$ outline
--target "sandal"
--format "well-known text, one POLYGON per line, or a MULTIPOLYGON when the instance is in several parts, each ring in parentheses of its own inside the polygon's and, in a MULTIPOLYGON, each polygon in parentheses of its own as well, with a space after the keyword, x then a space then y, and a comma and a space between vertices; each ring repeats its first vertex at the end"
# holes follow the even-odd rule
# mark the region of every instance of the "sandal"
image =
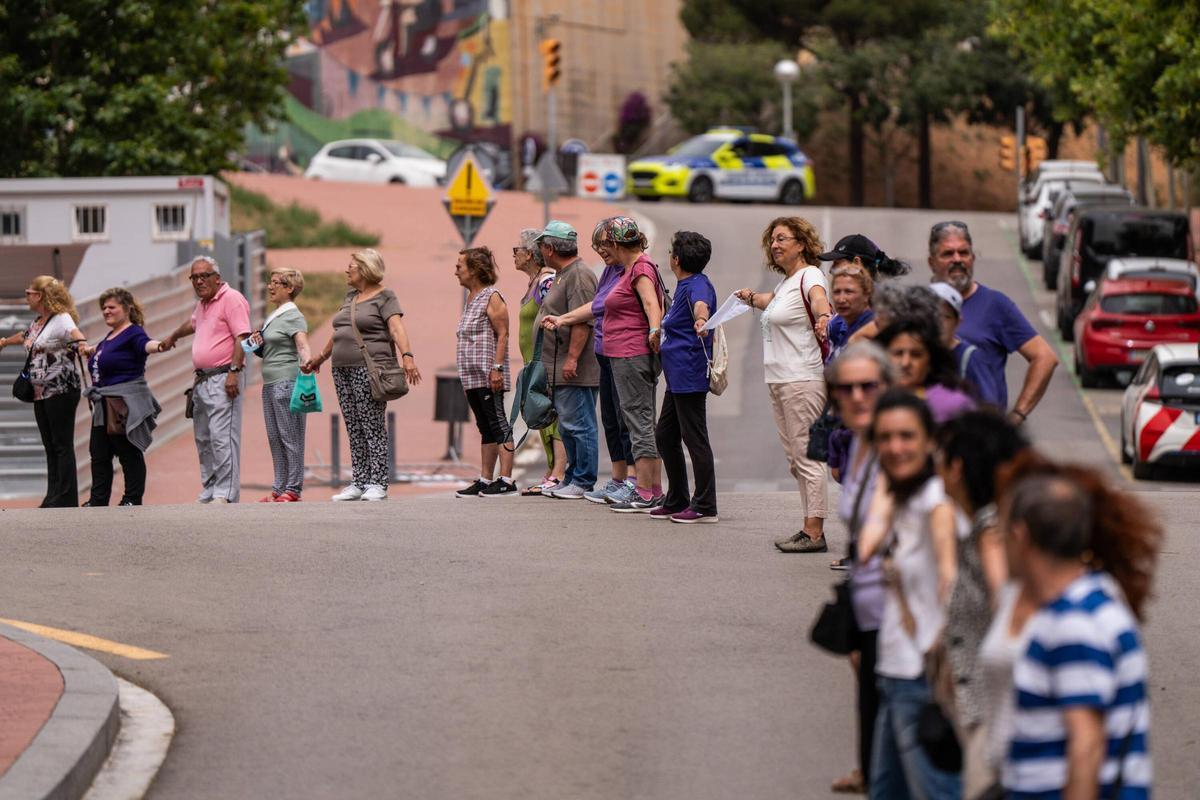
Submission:
POLYGON ((866 794, 866 788, 861 771, 856 769, 847 775, 833 782, 831 786, 831 791, 840 794, 866 794))
POLYGON ((849 569, 850 564, 848 558, 841 558, 830 563, 830 569, 836 571, 844 571, 849 569))

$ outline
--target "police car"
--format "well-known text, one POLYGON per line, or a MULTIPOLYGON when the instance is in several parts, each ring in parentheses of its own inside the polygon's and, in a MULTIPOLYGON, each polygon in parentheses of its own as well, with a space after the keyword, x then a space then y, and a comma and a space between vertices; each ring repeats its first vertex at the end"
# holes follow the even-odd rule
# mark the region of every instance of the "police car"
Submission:
POLYGON ((632 162, 628 168, 628 194, 647 200, 657 200, 662 197, 686 198, 692 202, 708 202, 714 199, 757 200, 797 205, 815 196, 815 185, 811 160, 789 139, 728 128, 719 128, 689 139, 672 149, 668 155, 648 157, 632 162))

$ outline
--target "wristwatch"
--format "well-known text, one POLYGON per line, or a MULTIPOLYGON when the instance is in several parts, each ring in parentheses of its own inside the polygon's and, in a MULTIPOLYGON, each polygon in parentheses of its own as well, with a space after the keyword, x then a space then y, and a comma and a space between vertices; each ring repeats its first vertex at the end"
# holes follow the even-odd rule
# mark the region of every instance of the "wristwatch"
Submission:
POLYGON ((493 370, 503 372, 503 364, 501 363, 496 363, 498 364, 493 364, 493 370))
POLYGON ((231 366, 229 370, 230 373, 236 373, 240 372, 245 368, 242 366, 231 366))

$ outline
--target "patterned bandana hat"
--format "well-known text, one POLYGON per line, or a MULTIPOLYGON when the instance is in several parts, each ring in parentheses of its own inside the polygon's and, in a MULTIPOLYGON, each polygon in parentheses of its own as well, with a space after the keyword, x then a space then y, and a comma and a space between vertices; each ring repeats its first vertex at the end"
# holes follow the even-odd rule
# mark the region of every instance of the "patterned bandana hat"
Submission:
POLYGON ((641 237, 641 232, 635 220, 627 216, 615 216, 608 221, 610 239, 619 244, 639 244, 641 237))
POLYGON ((592 236, 592 241, 593 245, 598 245, 612 239, 611 230, 611 224, 615 217, 612 217, 603 219, 596 224, 592 236))

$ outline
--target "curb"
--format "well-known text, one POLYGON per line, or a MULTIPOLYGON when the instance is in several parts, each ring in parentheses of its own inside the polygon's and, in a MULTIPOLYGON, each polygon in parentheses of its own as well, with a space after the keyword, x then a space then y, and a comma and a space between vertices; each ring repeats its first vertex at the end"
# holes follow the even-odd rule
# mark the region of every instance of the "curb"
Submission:
POLYGON ((55 664, 63 678, 63 692, 53 712, 31 743, 0 779, 0 798, 20 798, 24 800, 79 800, 88 789, 116 739, 120 724, 118 701, 118 685, 112 673, 100 663, 69 646, 0 623, 0 635, 30 649, 55 664))

